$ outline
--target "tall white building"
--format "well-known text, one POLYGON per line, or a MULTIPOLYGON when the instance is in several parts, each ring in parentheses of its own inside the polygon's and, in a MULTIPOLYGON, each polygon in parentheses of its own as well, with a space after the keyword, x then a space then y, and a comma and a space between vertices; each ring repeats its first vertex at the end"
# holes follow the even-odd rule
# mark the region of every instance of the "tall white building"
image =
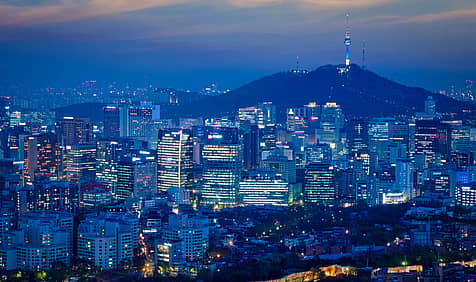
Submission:
POLYGON ((414 198, 416 194, 413 183, 414 181, 414 166, 412 162, 408 159, 398 159, 396 164, 395 175, 395 192, 403 193, 404 198, 408 200, 414 198))

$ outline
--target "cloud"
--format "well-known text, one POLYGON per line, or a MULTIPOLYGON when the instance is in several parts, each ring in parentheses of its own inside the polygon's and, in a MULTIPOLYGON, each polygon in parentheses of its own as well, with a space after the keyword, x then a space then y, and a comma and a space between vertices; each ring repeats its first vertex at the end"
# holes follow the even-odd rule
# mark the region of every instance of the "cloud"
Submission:
POLYGON ((475 20, 476 16, 476 9, 466 9, 464 10, 456 10, 419 15, 413 16, 382 16, 374 17, 374 20, 383 22, 389 24, 403 24, 426 23, 458 19, 464 19, 466 18, 475 20))
POLYGON ((182 4, 190 1, 188 0, 62 0, 60 1, 50 1, 41 5, 19 5, 14 1, 7 1, 6 4, 0 4, 0 25, 6 26, 11 25, 27 25, 71 21, 86 18, 105 16, 135 11, 164 6, 168 6, 182 4))
POLYGON ((347 8, 345 9, 354 8, 363 8, 375 6, 379 6, 387 3, 394 2, 394 0, 226 0, 226 3, 236 7, 248 8, 253 7, 258 7, 275 5, 284 4, 296 4, 309 6, 313 7, 324 8, 331 8, 336 9, 347 8))

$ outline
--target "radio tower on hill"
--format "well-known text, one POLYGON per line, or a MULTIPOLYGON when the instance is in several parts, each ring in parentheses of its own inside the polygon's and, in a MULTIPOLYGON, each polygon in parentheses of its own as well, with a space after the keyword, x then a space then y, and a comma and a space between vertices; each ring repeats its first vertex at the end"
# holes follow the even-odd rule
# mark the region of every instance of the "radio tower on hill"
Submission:
POLYGON ((344 43, 346 48, 345 63, 346 67, 350 66, 350 52, 351 40, 351 36, 349 22, 349 14, 347 14, 346 17, 346 26, 345 39, 344 43))

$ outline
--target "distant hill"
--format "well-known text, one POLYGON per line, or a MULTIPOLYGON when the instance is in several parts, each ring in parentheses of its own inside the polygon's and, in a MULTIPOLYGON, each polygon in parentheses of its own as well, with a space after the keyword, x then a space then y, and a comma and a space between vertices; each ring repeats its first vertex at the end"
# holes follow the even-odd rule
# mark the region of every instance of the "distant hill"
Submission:
POLYGON ((80 117, 85 117, 89 118, 94 122, 99 122, 103 120, 103 114, 102 109, 105 104, 101 103, 83 103, 79 104, 76 104, 58 108, 55 109, 56 118, 60 118, 65 116, 80 117))
POLYGON ((306 74, 297 74, 289 72, 283 72, 261 78, 223 95, 214 97, 207 97, 193 103, 184 104, 164 112, 172 116, 181 115, 210 117, 236 113, 237 108, 255 105, 264 101, 272 101, 282 111, 288 107, 298 107, 313 101, 322 104, 329 101, 336 102, 341 105, 347 116, 365 116, 369 117, 407 114, 423 110, 425 99, 431 94, 437 104, 437 110, 441 112, 455 112, 474 106, 454 100, 443 95, 432 93, 422 88, 408 87, 382 77, 370 71, 351 64, 350 71, 343 73, 338 72, 341 66, 331 65, 326 65, 306 74))

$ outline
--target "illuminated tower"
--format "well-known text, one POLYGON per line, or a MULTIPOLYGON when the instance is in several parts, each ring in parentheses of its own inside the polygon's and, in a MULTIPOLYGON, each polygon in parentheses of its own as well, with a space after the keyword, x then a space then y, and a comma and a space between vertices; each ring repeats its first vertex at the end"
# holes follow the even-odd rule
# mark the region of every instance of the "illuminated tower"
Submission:
POLYGON ((168 129, 159 131, 157 151, 158 177, 157 186, 159 191, 167 191, 168 188, 173 187, 184 188, 190 190, 193 185, 193 142, 190 130, 180 129, 168 129))
POLYGON ((345 61, 345 65, 348 66, 350 65, 350 52, 351 40, 351 36, 349 22, 349 14, 347 14, 346 17, 346 26, 345 39, 344 44, 345 42, 346 52, 345 61))

